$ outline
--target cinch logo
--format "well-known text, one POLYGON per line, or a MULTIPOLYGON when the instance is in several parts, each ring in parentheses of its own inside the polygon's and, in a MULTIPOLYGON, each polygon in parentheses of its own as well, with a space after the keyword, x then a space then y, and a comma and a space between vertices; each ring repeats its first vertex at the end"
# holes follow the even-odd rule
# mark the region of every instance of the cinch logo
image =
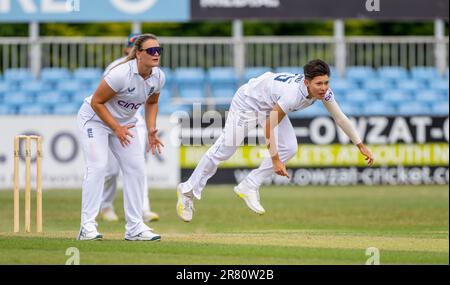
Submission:
POLYGON ((124 102, 126 101, 119 100, 118 102, 119 106, 129 109, 139 109, 139 108, 142 104, 139 103, 139 104, 124 102))
POLYGON ((325 98, 325 101, 329 101, 332 97, 333 95, 332 91, 328 91, 330 92, 325 96, 324 100, 325 98))

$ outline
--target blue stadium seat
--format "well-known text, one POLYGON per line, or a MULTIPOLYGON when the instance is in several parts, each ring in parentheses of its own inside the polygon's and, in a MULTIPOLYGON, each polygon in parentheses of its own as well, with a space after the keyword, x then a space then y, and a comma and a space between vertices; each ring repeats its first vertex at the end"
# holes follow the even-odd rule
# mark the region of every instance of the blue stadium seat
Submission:
POLYGON ((51 88, 48 84, 38 80, 32 80, 30 81, 23 81, 20 86, 20 91, 22 91, 32 95, 36 95, 40 92, 47 91, 51 89, 51 88))
POLYGON ((93 82, 89 85, 85 87, 87 88, 85 90, 89 92, 87 93, 91 93, 91 95, 95 92, 99 85, 100 81, 98 82, 93 82))
POLYGON ((222 87, 224 88, 217 88, 213 90, 212 91, 211 95, 215 98, 233 98, 233 97, 235 94, 236 90, 232 88, 222 87))
POLYGON ((281 66, 276 68, 275 68, 274 72, 277 73, 286 73, 299 74, 303 74, 303 68, 299 66, 281 66))
POLYGON ((408 79, 408 73, 406 69, 406 68, 398 66, 383 66, 379 68, 378 69, 378 77, 381 78, 396 81, 407 79, 408 79))
POLYGON ((269 67, 247 67, 244 72, 243 77, 243 83, 245 83, 252 78, 255 78, 265 73, 266 72, 270 72, 273 70, 269 67))
POLYGON ((36 97, 36 103, 42 104, 43 105, 47 105, 60 104, 67 103, 69 98, 65 94, 58 91, 49 91, 47 92, 43 92, 39 93, 36 97))
POLYGON ((448 98, 446 101, 440 102, 436 102, 432 104, 432 111, 433 115, 449 115, 449 103, 448 98))
POLYGON ((94 82, 98 84, 103 75, 103 71, 99 68, 78 68, 73 72, 74 79, 86 85, 89 85, 94 82))
MULTIPOLYGON (((188 105, 167 104, 166 104, 162 104, 162 105, 158 107, 158 114, 162 115, 177 116, 184 116, 182 115, 189 116, 192 112, 192 107, 188 105)), ((185 118, 188 119, 189 117, 185 118)))
POLYGON ((6 69, 4 72, 4 81, 9 81, 15 83, 21 83, 19 82, 25 81, 32 80, 33 76, 31 70, 26 68, 13 68, 11 69, 6 69))
POLYGON ((226 88, 219 88, 213 89, 211 94, 214 100, 215 104, 230 104, 233 97, 236 91, 236 90, 232 88, 228 88, 224 87, 226 88))
POLYGON ((0 94, 6 94, 13 91, 16 91, 15 85, 14 87, 10 82, 0 81, 0 94))
POLYGON ((21 115, 45 115, 50 113, 48 108, 47 107, 42 105, 38 105, 34 104, 35 105, 26 105, 19 107, 19 111, 18 114, 21 115))
POLYGON ((72 94, 76 93, 81 90, 85 90, 87 89, 86 86, 79 82, 74 80, 69 80, 71 81, 62 81, 58 82, 57 87, 56 85, 56 90, 67 95, 67 96, 71 96, 72 94))
POLYGON ((310 106, 305 109, 296 111, 289 113, 289 116, 293 118, 311 117, 322 116, 329 116, 329 114, 321 102, 315 102, 314 104, 310 106))
POLYGON ((198 101, 203 101, 205 98, 205 92, 203 86, 199 88, 192 87, 188 88, 184 88, 178 91, 179 98, 181 98, 185 101, 189 101, 189 102, 193 101, 197 102, 198 101))
POLYGON ((12 105, 19 106, 23 105, 30 104, 34 103, 34 96, 31 95, 24 92, 18 91, 17 92, 13 92, 8 94, 8 96, 4 98, 4 102, 2 103, 6 103, 12 105))
POLYGON ((52 114, 57 115, 73 115, 77 114, 80 107, 80 105, 79 104, 71 103, 66 103, 62 104, 56 104, 51 107, 52 111, 52 114))
POLYGON ((164 87, 171 86, 172 86, 174 79, 174 75, 172 70, 168 68, 161 68, 165 76, 165 83, 164 87))
POLYGON ((334 93, 338 94, 344 94, 358 88, 356 84, 350 81, 345 79, 334 78, 330 80, 330 86, 334 93))
POLYGON ((363 114, 368 116, 373 115, 377 115, 390 116, 397 115, 397 111, 395 107, 386 103, 387 102, 373 102, 370 104, 365 104, 361 107, 363 107, 363 114))
POLYGON ((392 88, 394 86, 393 85, 389 80, 380 78, 378 79, 370 79, 363 82, 363 89, 364 89, 372 94, 380 94, 392 88))
POLYGON ((439 78, 439 73, 436 69, 435 67, 426 67, 423 66, 419 67, 412 67, 410 71, 411 75, 411 78, 415 80, 428 81, 433 80, 431 79, 439 78))
POLYGON ((448 94, 449 92, 449 81, 445 79, 437 79, 432 81, 431 80, 430 86, 431 90, 438 92, 439 92, 442 94, 448 94))
POLYGON ((425 86, 422 80, 401 80, 397 82, 397 89, 402 90, 402 91, 412 93, 424 88, 425 86))
POLYGON ((356 116, 363 115, 361 104, 355 102, 343 101, 339 101, 338 104, 342 111, 342 112, 348 116, 356 116))
POLYGON ((17 111, 15 106, 11 106, 6 104, 0 104, 0 115, 15 115, 17 111))
POLYGON ((381 100, 382 100, 388 104, 394 103, 402 103, 410 101, 414 98, 411 94, 412 93, 405 92, 402 90, 397 90, 393 89, 395 90, 389 90, 381 94, 381 100))
POLYGON ((207 80, 211 88, 212 89, 226 87, 237 88, 238 79, 234 68, 230 67, 211 67, 207 72, 207 80))
POLYGON ((179 90, 184 88, 187 87, 203 87, 205 80, 206 75, 205 71, 201 68, 179 68, 175 70, 174 74, 174 78, 179 89, 179 90))
POLYGON ((159 103, 163 103, 170 102, 173 96, 173 88, 166 86, 164 86, 160 93, 159 99, 158 101, 159 103))
POLYGON ((70 71, 66 68, 43 68, 41 71, 40 78, 44 83, 49 84, 56 85, 59 81, 71 79, 71 75, 70 71))
POLYGON ((372 67, 368 66, 351 66, 347 68, 345 77, 350 81, 354 82, 360 85, 365 81, 369 79, 373 79, 377 77, 377 75, 375 71, 372 67))
POLYGON ((424 90, 418 91, 415 94, 415 101, 419 102, 430 103, 437 102, 441 102, 446 100, 445 95, 440 94, 440 93, 433 90, 425 89, 424 90))
POLYGON ((78 91, 69 96, 69 102, 76 104, 76 105, 81 106, 85 99, 93 94, 87 91, 78 91))
POLYGON ((371 94, 364 90, 356 89, 355 90, 351 90, 347 91, 343 97, 347 102, 364 103, 370 103, 370 102, 378 100, 377 96, 373 94, 371 94))
POLYGON ((398 113, 401 115, 431 115, 431 111, 428 105, 429 104, 425 104, 422 102, 405 102, 407 103, 400 104, 398 108, 398 113))

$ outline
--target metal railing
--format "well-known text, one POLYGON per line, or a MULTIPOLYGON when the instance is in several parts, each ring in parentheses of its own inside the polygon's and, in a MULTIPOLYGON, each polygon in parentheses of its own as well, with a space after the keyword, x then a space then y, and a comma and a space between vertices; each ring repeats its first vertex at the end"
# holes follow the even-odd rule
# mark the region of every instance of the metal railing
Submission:
MULTIPOLYGON (((275 36, 271 37, 245 37, 241 40, 230 38, 180 37, 161 37, 160 42, 165 48, 165 52, 162 57, 162 65, 167 68, 190 67, 235 66, 237 54, 234 50, 239 45, 244 46, 243 61, 246 67, 259 66, 277 67, 282 66, 301 66, 313 58, 321 58, 333 65, 336 60, 336 43, 334 37, 296 37, 275 36)), ((96 67, 103 68, 115 59, 123 55, 126 39, 114 37, 41 37, 34 42, 27 38, 0 38, 0 73, 9 68, 31 68, 31 61, 38 61, 39 68, 54 67, 63 67, 71 69, 82 67, 96 67), (32 46, 40 48, 36 59, 36 53, 30 53, 32 46)), ((403 66, 409 68, 413 66, 437 66, 437 62, 444 60, 448 68, 448 55, 449 41, 448 36, 440 40, 434 37, 421 37, 397 36, 395 37, 346 37, 344 41, 346 62, 347 66, 363 65, 375 67, 384 66, 403 66)))

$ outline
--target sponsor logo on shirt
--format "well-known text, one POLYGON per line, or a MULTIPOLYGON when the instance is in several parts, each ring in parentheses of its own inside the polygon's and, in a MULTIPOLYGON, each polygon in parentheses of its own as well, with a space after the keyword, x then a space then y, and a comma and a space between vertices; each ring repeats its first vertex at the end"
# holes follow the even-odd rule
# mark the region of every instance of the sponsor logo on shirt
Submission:
POLYGON ((156 87, 151 87, 150 92, 149 90, 148 96, 149 96, 154 92, 155 88, 156 87))
POLYGON ((325 101, 329 101, 332 97, 333 95, 332 91, 330 91, 325 95, 324 99, 325 101))
POLYGON ((130 88, 129 86, 128 91, 130 93, 132 92, 137 88, 133 87, 135 88, 130 88))
POLYGON ((119 100, 118 103, 118 105, 124 108, 129 109, 140 109, 138 108, 142 105, 141 103, 135 104, 137 103, 132 103, 121 100, 119 100))

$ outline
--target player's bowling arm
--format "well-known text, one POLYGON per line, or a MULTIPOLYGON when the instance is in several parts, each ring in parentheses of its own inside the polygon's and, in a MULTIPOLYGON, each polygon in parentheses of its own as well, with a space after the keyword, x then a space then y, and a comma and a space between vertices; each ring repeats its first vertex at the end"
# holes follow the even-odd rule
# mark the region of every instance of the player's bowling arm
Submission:
POLYGON ((335 100, 327 101, 324 100, 323 102, 325 106, 335 121, 344 132, 358 148, 363 156, 364 156, 369 166, 373 166, 374 159, 372 153, 366 148, 353 125, 346 115, 342 112, 339 106, 335 100))
POLYGON ((337 124, 351 140, 355 145, 360 144, 362 141, 358 133, 351 122, 345 114, 344 114, 335 100, 327 101, 323 100, 323 103, 326 108, 337 124))

